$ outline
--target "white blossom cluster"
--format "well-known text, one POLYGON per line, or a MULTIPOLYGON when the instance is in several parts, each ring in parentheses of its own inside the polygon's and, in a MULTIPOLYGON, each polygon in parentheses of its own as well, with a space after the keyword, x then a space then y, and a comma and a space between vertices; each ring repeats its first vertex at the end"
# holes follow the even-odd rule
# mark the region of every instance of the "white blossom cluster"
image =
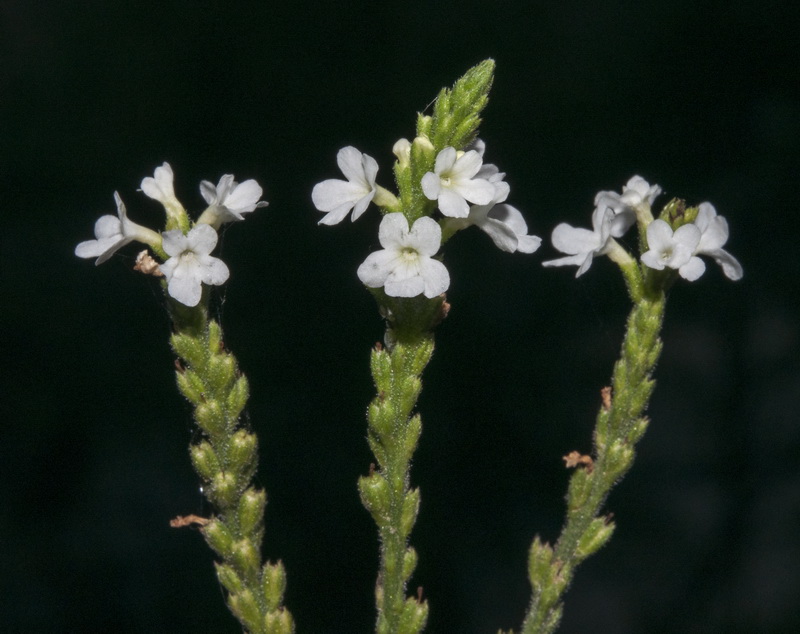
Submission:
POLYGON ((718 214, 710 202, 700 203, 696 220, 673 230, 665 220, 653 219, 651 205, 662 190, 658 185, 651 185, 640 176, 633 176, 623 188, 621 194, 610 191, 600 191, 595 198, 595 209, 592 216, 592 230, 576 228, 564 222, 556 226, 552 234, 552 246, 568 256, 544 262, 544 266, 578 265, 576 277, 582 275, 590 266, 595 255, 607 255, 618 262, 629 260, 630 256, 615 239, 623 236, 637 221, 645 227, 648 250, 641 254, 640 260, 647 267, 658 270, 669 268, 676 270, 684 278, 690 281, 698 279, 705 272, 705 264, 698 256, 705 255, 715 260, 729 279, 738 281, 743 275, 743 270, 736 258, 722 248, 728 240, 729 232, 726 219, 718 214))
MULTIPOLYGON (((217 186, 207 181, 201 181, 200 191, 208 206, 191 229, 186 233, 177 228, 159 233, 128 220, 125 206, 118 193, 114 193, 118 216, 102 215, 95 224, 95 239, 82 242, 75 248, 75 255, 84 258, 96 258, 97 265, 106 261, 118 250, 130 242, 137 241, 164 252, 168 257, 158 268, 165 278, 169 295, 182 304, 192 307, 199 303, 202 293, 202 284, 221 285, 229 278, 229 270, 222 260, 210 255, 218 241, 217 229, 225 222, 244 220, 244 214, 269 204, 261 200, 262 188, 252 179, 237 184, 231 174, 222 176, 217 186)), ((162 204, 168 217, 176 220, 187 215, 174 193, 172 166, 166 163, 156 168, 154 176, 144 178, 140 185, 142 193, 162 204)))
MULTIPOLYGON (((448 290, 450 282, 449 273, 441 262, 434 258, 441 247, 442 229, 446 228, 449 233, 475 225, 485 232, 501 250, 511 252, 534 253, 542 243, 539 237, 527 235, 528 229, 522 214, 515 208, 504 203, 511 189, 496 166, 483 163, 484 143, 478 139, 467 151, 458 151, 452 147, 446 147, 437 154, 433 170, 423 175, 419 185, 426 198, 437 201, 437 206, 443 217, 439 222, 427 216, 418 219, 410 226, 404 214, 397 212, 386 213, 379 227, 379 240, 383 249, 369 255, 358 269, 357 274, 362 283, 371 288, 383 287, 387 295, 397 297, 414 297, 420 294, 433 298, 448 290)), ((341 222, 352 209, 352 221, 362 215, 371 202, 390 200, 396 202, 396 198, 376 184, 378 166, 374 159, 352 147, 345 147, 337 154, 337 164, 347 180, 331 179, 317 184, 312 191, 312 200, 316 208, 325 214, 319 224, 333 225, 341 222)), ((409 162, 411 143, 405 138, 394 144, 394 152, 401 164, 409 162)))

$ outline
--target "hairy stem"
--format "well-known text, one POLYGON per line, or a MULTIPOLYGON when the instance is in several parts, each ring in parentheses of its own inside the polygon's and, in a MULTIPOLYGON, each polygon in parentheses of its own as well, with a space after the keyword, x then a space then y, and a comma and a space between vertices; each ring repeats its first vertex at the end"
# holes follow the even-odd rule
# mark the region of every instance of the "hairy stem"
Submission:
POLYGON ((662 289, 648 291, 635 276, 627 282, 634 305, 629 316, 620 358, 614 368, 611 391, 604 391, 602 405, 598 414, 594 434, 594 458, 575 455, 575 466, 579 467, 570 480, 567 502, 567 519, 555 547, 535 539, 529 553, 529 575, 533 590, 532 602, 523 625, 523 634, 541 634, 553 632, 558 627, 563 609, 562 596, 568 587, 579 564, 607 543, 615 527, 608 517, 600 516, 602 507, 610 491, 632 466, 635 446, 645 432, 649 420, 643 415, 654 387, 651 376, 661 351, 662 345, 659 336, 663 320, 665 297, 662 289))
POLYGON ((194 468, 202 480, 204 494, 215 509, 215 515, 201 528, 206 540, 222 561, 215 564, 218 578, 227 592, 228 605, 245 630, 254 634, 288 634, 295 631, 291 614, 281 606, 286 583, 282 562, 262 564, 261 551, 266 493, 251 485, 258 463, 258 442, 256 436, 239 423, 249 395, 248 380, 238 369, 236 359, 225 349, 219 324, 209 319, 204 302, 194 309, 171 303, 174 329, 170 344, 180 360, 176 363, 178 388, 194 407, 194 419, 203 434, 199 441, 189 447, 194 468))

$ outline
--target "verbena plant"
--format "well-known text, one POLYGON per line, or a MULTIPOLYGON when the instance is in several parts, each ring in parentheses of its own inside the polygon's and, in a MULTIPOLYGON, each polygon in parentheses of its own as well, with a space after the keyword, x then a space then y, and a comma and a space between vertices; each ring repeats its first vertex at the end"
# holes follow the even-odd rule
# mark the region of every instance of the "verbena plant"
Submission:
MULTIPOLYGON (((395 192, 377 184, 378 163, 349 145, 338 152, 337 162, 346 180, 328 179, 313 187, 312 202, 324 215, 319 224, 335 225, 350 215, 354 221, 374 205, 383 215, 378 232, 381 249, 368 256, 356 273, 374 297, 387 325, 384 341, 372 349, 370 368, 377 393, 367 409, 367 439, 376 461, 358 483, 361 500, 375 521, 380 539, 380 564, 376 585, 376 633, 413 634, 424 630, 429 606, 421 596, 408 596, 408 585, 418 558, 409 540, 420 509, 420 490, 411 486, 410 464, 423 428, 415 406, 422 387, 422 374, 434 351, 434 331, 447 316, 450 275, 443 262, 443 245, 458 232, 477 225, 503 252, 533 254, 542 240, 530 234, 521 212, 505 202, 511 193, 503 172, 484 160, 485 144, 476 136, 493 78, 494 62, 486 59, 438 95, 430 115, 417 115, 415 137, 393 143, 395 192)), ((174 195, 172 167, 166 162, 140 184, 143 194, 162 203, 167 217, 160 233, 130 221, 120 196, 115 192, 117 215, 102 216, 95 225, 95 239, 78 244, 75 255, 103 262, 132 240, 147 246, 136 259, 135 270, 160 279, 173 327, 170 344, 176 357, 176 385, 192 405, 198 433, 190 448, 191 460, 213 512, 210 517, 177 516, 173 526, 196 524, 217 556, 216 572, 231 611, 248 633, 293 633, 294 620, 282 601, 287 577, 282 564, 261 561, 266 493, 253 485, 258 459, 257 437, 240 419, 249 395, 249 385, 223 341, 221 325, 209 317, 210 293, 229 278, 228 266, 212 255, 221 224, 244 221, 246 214, 266 205, 257 181, 235 182, 233 175, 224 175, 216 186, 205 180, 199 186, 207 207, 194 221, 174 195)), ((729 237, 727 223, 707 201, 693 207, 676 198, 667 202, 655 218, 652 208, 661 188, 634 175, 620 192, 600 191, 595 198, 591 230, 560 223, 552 232, 552 245, 566 256, 542 263, 549 267, 577 265, 576 278, 588 270, 595 256, 607 255, 622 272, 632 305, 619 358, 614 367, 610 386, 602 389, 591 455, 566 454, 566 467, 576 468, 568 486, 566 518, 560 536, 552 546, 535 536, 527 558, 532 597, 521 631, 530 634, 555 631, 561 619, 564 595, 579 564, 609 541, 615 526, 603 509, 607 495, 633 465, 636 445, 650 422, 644 414, 655 384, 651 376, 663 346, 660 337, 668 289, 680 278, 694 282, 705 272, 704 255, 717 262, 727 277, 736 281, 743 275, 739 262, 722 248, 729 237), (635 226, 638 236, 638 256, 616 241, 635 226)))

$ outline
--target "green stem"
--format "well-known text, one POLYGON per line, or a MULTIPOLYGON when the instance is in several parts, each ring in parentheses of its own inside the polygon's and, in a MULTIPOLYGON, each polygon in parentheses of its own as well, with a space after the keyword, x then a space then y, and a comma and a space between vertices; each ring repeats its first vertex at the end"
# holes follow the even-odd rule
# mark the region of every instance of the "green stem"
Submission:
POLYGON ((379 529, 380 541, 380 571, 376 587, 377 629, 378 634, 417 634, 425 627, 428 610, 427 602, 406 596, 406 585, 416 566, 417 554, 407 543, 418 513, 420 499, 419 490, 410 487, 410 462, 421 432, 420 415, 411 415, 422 387, 420 377, 433 352, 434 342, 432 333, 395 330, 391 350, 377 345, 372 351, 371 368, 378 394, 368 408, 368 441, 378 463, 378 468, 372 467, 368 476, 359 479, 359 488, 362 501, 373 517, 379 529))
POLYGON ((571 477, 567 499, 567 516, 564 528, 554 548, 536 538, 530 550, 529 574, 533 590, 532 602, 523 626, 523 634, 543 634, 555 631, 560 621, 563 609, 562 596, 568 587, 579 564, 605 544, 613 533, 614 523, 599 514, 610 491, 632 466, 635 446, 645 432, 649 420, 642 416, 655 386, 651 376, 661 351, 662 345, 659 336, 663 320, 665 297, 663 290, 646 290, 637 275, 626 275, 634 305, 630 314, 620 357, 614 368, 611 393, 605 398, 598 415, 594 435, 594 459, 586 462, 571 477))
POLYGON ((247 631, 256 634, 289 634, 295 630, 291 614, 281 606, 286 583, 282 562, 262 564, 261 549, 266 493, 251 485, 258 463, 258 442, 256 436, 239 423, 249 395, 247 378, 239 371, 235 357, 225 349, 219 324, 208 318, 205 302, 191 309, 169 300, 174 329, 170 344, 178 357, 177 381, 179 389, 194 407, 194 417, 203 437, 189 448, 192 462, 203 483, 203 492, 215 509, 215 515, 201 528, 206 540, 222 561, 215 564, 218 578, 227 592, 228 606, 247 631))

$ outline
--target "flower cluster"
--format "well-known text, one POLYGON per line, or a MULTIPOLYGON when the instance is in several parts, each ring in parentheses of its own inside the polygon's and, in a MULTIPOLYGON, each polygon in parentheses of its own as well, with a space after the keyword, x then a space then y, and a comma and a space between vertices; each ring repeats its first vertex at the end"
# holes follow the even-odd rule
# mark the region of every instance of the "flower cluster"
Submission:
POLYGON ((590 266, 595 255, 606 255, 619 264, 633 263, 631 256, 615 239, 623 236, 632 225, 638 223, 645 233, 647 249, 641 254, 640 260, 645 266, 655 270, 674 269, 683 278, 693 282, 705 272, 705 263, 697 256, 706 255, 715 260, 729 279, 738 280, 744 275, 741 265, 732 255, 723 249, 729 235, 727 222, 723 216, 719 216, 711 203, 705 202, 698 206, 695 219, 674 229, 665 219, 653 219, 651 207, 655 199, 662 191, 658 185, 651 185, 640 176, 633 176, 623 188, 621 194, 610 191, 602 191, 597 194, 592 219, 592 230, 577 228, 565 223, 557 225, 552 234, 552 246, 568 256, 544 262, 544 266, 578 265, 576 277, 582 275, 590 266))
POLYGON ((164 260, 157 268, 165 278, 169 295, 182 304, 192 307, 198 304, 202 295, 202 284, 221 285, 229 278, 229 270, 223 261, 210 255, 218 241, 217 229, 225 222, 244 220, 244 214, 269 204, 261 200, 262 188, 252 179, 239 183, 229 174, 223 176, 216 187, 208 181, 201 181, 200 191, 208 206, 191 229, 187 213, 175 195, 172 168, 167 162, 155 169, 154 176, 143 178, 140 190, 149 197, 161 203, 166 213, 168 230, 159 233, 128 220, 125 206, 118 193, 114 193, 118 216, 104 215, 95 223, 95 239, 82 242, 75 248, 75 255, 84 258, 96 258, 97 265, 106 261, 118 250, 130 242, 137 241, 147 245, 164 260))
MULTIPOLYGON (((373 201, 385 214, 379 229, 379 239, 383 250, 371 254, 358 269, 357 274, 362 283, 371 288, 383 287, 387 295, 395 297, 414 297, 420 294, 432 299, 449 288, 449 275, 443 264, 433 257, 439 252, 442 242, 458 231, 474 224, 485 232, 500 249, 509 252, 533 253, 540 245, 541 239, 529 234, 523 215, 515 208, 504 203, 511 189, 496 166, 483 163, 484 143, 477 139, 465 152, 448 146, 436 154, 432 171, 427 171, 414 185, 428 201, 434 201, 443 216, 438 222, 426 214, 421 216, 404 207, 396 196, 375 183, 379 166, 374 159, 352 147, 345 147, 337 154, 337 164, 347 180, 330 179, 317 184, 312 191, 312 201, 317 209, 326 214, 319 222, 328 225, 339 224, 351 211, 353 221, 362 215, 373 201), (410 227, 408 215, 417 218, 410 227)), ((392 149, 397 158, 396 170, 408 170, 414 147, 422 153, 435 151, 429 140, 422 135, 411 142, 401 138, 392 149)))

